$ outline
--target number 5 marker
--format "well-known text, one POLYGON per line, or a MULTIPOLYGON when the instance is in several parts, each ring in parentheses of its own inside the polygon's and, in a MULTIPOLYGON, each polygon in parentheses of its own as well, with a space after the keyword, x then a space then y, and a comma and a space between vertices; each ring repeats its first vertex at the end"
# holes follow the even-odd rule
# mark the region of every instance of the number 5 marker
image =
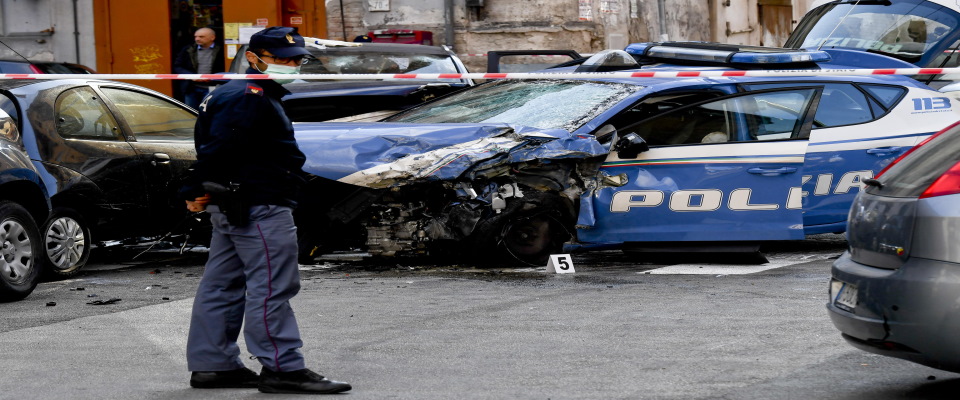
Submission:
POLYGON ((572 258, 569 254, 552 254, 546 267, 547 272, 551 272, 561 274, 570 273, 574 273, 575 271, 572 258))

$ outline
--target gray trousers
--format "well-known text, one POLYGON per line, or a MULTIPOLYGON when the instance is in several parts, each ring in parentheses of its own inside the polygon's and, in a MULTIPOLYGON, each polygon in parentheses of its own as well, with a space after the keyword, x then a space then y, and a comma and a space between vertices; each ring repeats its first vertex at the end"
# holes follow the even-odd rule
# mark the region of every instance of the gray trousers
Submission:
POLYGON ((251 207, 249 224, 244 227, 232 227, 216 205, 206 208, 210 214, 213 231, 208 260, 198 288, 193 307, 187 345, 188 369, 192 371, 221 371, 243 368, 237 341, 242 325, 248 351, 259 359, 262 365, 274 371, 290 371, 306 368, 301 350, 302 344, 296 319, 289 302, 300 290, 300 279, 297 260, 298 253, 296 229, 290 208, 272 205, 251 207))

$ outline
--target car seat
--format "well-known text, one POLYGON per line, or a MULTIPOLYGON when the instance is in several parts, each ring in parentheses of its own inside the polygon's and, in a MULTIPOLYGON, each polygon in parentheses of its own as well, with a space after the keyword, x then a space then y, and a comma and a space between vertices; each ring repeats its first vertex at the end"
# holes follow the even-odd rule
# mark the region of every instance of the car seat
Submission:
POLYGON ((701 143, 718 143, 725 142, 729 141, 729 137, 726 133, 718 131, 714 131, 707 134, 701 139, 701 143))

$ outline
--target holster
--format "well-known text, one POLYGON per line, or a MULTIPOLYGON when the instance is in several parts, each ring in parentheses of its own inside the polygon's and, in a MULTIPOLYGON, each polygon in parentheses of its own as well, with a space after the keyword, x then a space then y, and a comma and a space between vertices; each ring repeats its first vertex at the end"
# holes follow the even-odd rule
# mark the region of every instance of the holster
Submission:
POLYGON ((220 207, 220 212, 225 215, 230 225, 237 227, 243 227, 247 225, 249 221, 250 206, 246 198, 243 194, 243 190, 242 185, 230 182, 228 186, 215 182, 207 181, 202 183, 203 188, 212 195, 212 202, 216 204, 220 207))

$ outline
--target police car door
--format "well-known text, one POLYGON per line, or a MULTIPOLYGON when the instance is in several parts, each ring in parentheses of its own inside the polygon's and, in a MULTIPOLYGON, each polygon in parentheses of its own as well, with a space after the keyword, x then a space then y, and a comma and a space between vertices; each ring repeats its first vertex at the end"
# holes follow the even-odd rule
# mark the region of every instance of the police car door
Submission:
POLYGON ((596 226, 578 232, 581 241, 603 243, 665 241, 748 241, 800 239, 804 238, 800 195, 801 169, 807 144, 805 138, 810 128, 811 108, 822 90, 816 87, 748 92, 683 107, 619 129, 620 136, 635 132, 646 140, 651 149, 632 158, 622 158, 613 150, 600 169, 608 175, 625 175, 627 183, 620 187, 608 187, 598 190, 594 199, 596 226))

